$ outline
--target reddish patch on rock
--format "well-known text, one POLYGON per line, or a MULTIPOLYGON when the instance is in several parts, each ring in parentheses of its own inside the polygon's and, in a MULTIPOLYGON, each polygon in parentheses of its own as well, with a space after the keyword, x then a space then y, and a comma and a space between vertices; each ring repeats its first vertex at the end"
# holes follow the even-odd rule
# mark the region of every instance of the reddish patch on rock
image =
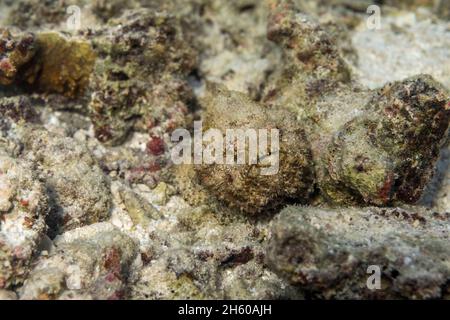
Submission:
POLYGON ((108 297, 108 300, 121 300, 123 299, 125 295, 123 291, 122 290, 119 290, 115 291, 112 295, 108 297))
POLYGON ((13 66, 8 58, 2 58, 4 59, 0 60, 0 70, 8 72, 12 70, 13 70, 14 67, 13 66))
POLYGON ((389 174, 382 187, 379 191, 379 196, 383 202, 383 203, 387 203, 389 201, 390 195, 394 181, 393 176, 392 174, 389 174))
POLYGON ((95 129, 95 135, 100 142, 106 142, 112 138, 112 134, 110 128, 106 126, 104 126, 95 129))
POLYGON ((103 261, 103 265, 105 269, 109 271, 117 277, 120 278, 121 270, 120 254, 118 250, 114 248, 110 248, 106 253, 103 261))
POLYGON ((164 142, 161 138, 153 136, 147 144, 147 148, 148 152, 156 156, 160 155, 164 153, 165 146, 164 142))

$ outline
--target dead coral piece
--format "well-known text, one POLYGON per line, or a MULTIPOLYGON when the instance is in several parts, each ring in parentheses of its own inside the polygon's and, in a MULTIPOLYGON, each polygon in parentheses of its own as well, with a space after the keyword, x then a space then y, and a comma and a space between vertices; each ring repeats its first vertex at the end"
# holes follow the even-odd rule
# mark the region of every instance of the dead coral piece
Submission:
POLYGON ((109 211, 111 204, 111 194, 108 182, 97 162, 85 146, 68 137, 63 137, 39 129, 24 127, 19 132, 21 140, 24 145, 23 156, 37 163, 41 177, 45 182, 46 187, 51 199, 51 211, 47 222, 51 229, 49 233, 53 236, 64 231, 102 221, 109 217, 109 211))
POLYGON ((272 269, 313 297, 351 299, 379 298, 384 299, 400 298, 421 299, 442 298, 447 293, 450 276, 450 254, 448 226, 450 219, 450 215, 434 213, 417 208, 406 210, 398 208, 328 209, 301 207, 288 207, 274 220, 267 250, 267 261, 272 269), (381 273, 381 290, 370 290, 367 286, 367 281, 370 275, 367 271, 370 265, 378 266, 381 273))
POLYGON ((0 40, 0 85, 18 84, 39 92, 63 94, 71 98, 81 95, 88 84, 89 78, 92 71, 96 56, 89 43, 85 41, 68 39, 56 32, 47 32, 35 34, 27 33, 11 36, 10 31, 3 31, 0 40))
POLYGON ((92 99, 89 105, 89 109, 97 137, 100 141, 111 144, 119 144, 125 139, 131 128, 147 131, 158 125, 164 131, 170 132, 177 127, 186 127, 189 123, 189 113, 194 97, 191 89, 187 83, 187 77, 196 65, 196 56, 184 39, 179 19, 166 13, 157 12, 147 9, 127 11, 121 18, 110 21, 116 27, 108 26, 95 31, 92 35, 88 35, 99 57, 91 78, 92 99))
POLYGON ((40 48, 36 64, 40 66, 38 75, 36 75, 36 79, 31 81, 32 85, 36 86, 37 90, 41 92, 63 94, 72 98, 83 94, 89 82, 89 78, 92 72, 96 57, 96 55, 91 46, 88 42, 76 39, 67 39, 57 33, 39 33, 37 36, 37 41, 40 48))

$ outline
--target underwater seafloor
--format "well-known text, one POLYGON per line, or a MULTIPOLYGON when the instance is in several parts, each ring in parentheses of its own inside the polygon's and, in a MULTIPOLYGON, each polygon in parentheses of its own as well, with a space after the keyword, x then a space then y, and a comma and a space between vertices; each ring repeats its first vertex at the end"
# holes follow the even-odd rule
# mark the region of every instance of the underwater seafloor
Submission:
POLYGON ((450 299, 450 152, 449 141, 450 103, 450 1, 444 0, 353 0, 233 0, 16 0, 0 0, 0 299, 450 299), (202 121, 203 129, 280 129, 279 169, 275 175, 260 175, 263 164, 173 164, 173 132, 181 127, 194 134, 194 121, 202 121), (379 270, 379 280, 371 277, 373 270, 379 270))

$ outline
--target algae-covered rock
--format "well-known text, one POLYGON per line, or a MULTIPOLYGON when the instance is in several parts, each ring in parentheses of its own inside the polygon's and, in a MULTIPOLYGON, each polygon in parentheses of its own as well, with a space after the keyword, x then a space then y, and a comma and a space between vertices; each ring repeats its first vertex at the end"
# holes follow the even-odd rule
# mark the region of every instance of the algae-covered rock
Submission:
POLYGON ((19 34, 13 34, 7 29, 2 28, 0 31, 0 85, 10 85, 20 77, 20 73, 23 69, 32 59, 36 53, 37 47, 35 36, 31 33, 19 34))
POLYGON ((92 98, 88 107, 97 137, 100 141, 115 144, 122 142, 134 125, 143 130, 150 130, 157 125, 164 132, 170 132, 178 127, 186 127, 189 123, 189 110, 192 106, 193 100, 192 90, 187 83, 187 77, 195 66, 196 57, 189 44, 183 41, 183 33, 179 19, 164 12, 157 12, 147 9, 126 11, 123 16, 111 22, 111 26, 101 28, 89 36, 99 57, 91 76, 90 87, 92 98))
MULTIPOLYGON (((426 184, 430 179, 441 146, 445 138, 450 119, 450 110, 447 105, 449 98, 447 91, 430 77, 418 76, 387 85, 383 88, 373 93, 366 105, 362 107, 359 114, 338 128, 331 138, 323 163, 325 175, 319 182, 319 186, 327 197, 338 203, 369 203, 379 205, 394 203, 415 203, 420 197, 426 184)), ((319 124, 315 136, 325 137, 319 124)), ((339 115, 333 118, 326 117, 326 121, 339 121, 339 115)), ((316 146, 316 154, 320 154, 320 146, 316 146)))
POLYGON ((53 234, 105 220, 109 215, 111 198, 108 181, 96 161, 89 152, 86 147, 71 138, 58 136, 44 130, 24 128, 21 138, 25 146, 25 157, 31 159, 39 165, 39 170, 51 199, 51 210, 48 222, 53 234))
POLYGON ((267 249, 267 260, 271 268, 297 286, 301 290, 316 297, 361 299, 362 298, 400 298, 419 299, 442 298, 448 294, 448 285, 450 277, 450 256, 448 227, 450 219, 449 214, 440 214, 418 208, 405 209, 395 208, 353 208, 331 209, 307 207, 288 207, 272 222, 271 235, 267 249), (376 266, 380 271, 381 283, 378 289, 369 288, 367 284, 372 271, 368 272, 370 266, 376 266))
POLYGON ((449 227, 447 180, 450 112, 448 84, 448 1, 440 0, 371 1, 367 0, 236 0, 110 0, 0 0, 0 202, 0 299, 239 299, 368 298, 449 299, 449 227), (188 161, 177 161, 174 129, 184 129, 182 139, 192 138, 190 147, 182 150, 188 161), (368 20, 378 18, 367 10, 375 3, 381 10, 381 27, 373 31, 368 20), (432 212, 416 206, 420 202, 434 207, 432 212), (293 203, 317 207, 283 207, 293 203), (440 152, 438 171, 432 172, 440 152))
POLYGON ((311 26, 309 20, 300 14, 292 2, 279 0, 270 20, 268 36, 282 46, 287 66, 267 93, 265 99, 269 104, 293 111, 304 125, 312 150, 318 187, 326 201, 335 204, 365 204, 386 205, 394 202, 413 203, 419 199, 436 163, 439 151, 446 138, 450 121, 449 94, 446 88, 428 76, 416 76, 395 83, 391 83, 378 90, 371 91, 349 81, 347 67, 339 56, 331 38, 327 37, 320 25, 311 26))
POLYGON ((306 109, 312 108, 317 98, 336 89, 338 84, 350 82, 350 73, 347 65, 341 56, 337 46, 331 35, 320 23, 310 16, 301 13, 292 1, 273 1, 267 27, 267 37, 283 49, 283 65, 272 78, 266 88, 263 100, 267 103, 280 105, 289 110, 298 111, 299 108, 306 109))
POLYGON ((19 33, 13 37, 9 30, 4 29, 0 38, 0 53, 1 57, 0 68, 0 85, 7 85, 15 84, 34 91, 63 94, 72 98, 83 93, 88 83, 95 59, 95 54, 90 45, 87 41, 69 39, 56 32, 28 33, 19 33))
POLYGON ((33 85, 37 87, 38 91, 63 94, 70 97, 75 97, 82 94, 88 85, 90 76, 93 70, 96 55, 91 46, 88 42, 82 40, 72 39, 67 39, 57 33, 44 32, 37 35, 37 42, 40 49, 36 63, 40 65, 38 78, 33 81, 33 85))

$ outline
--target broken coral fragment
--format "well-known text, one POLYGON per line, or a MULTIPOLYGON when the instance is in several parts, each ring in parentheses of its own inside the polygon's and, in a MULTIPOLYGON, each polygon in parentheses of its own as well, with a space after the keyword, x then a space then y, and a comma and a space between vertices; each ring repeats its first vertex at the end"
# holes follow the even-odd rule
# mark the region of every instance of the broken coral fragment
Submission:
POLYGON ((108 223, 99 223, 66 232, 55 240, 55 248, 46 256, 41 256, 26 282, 19 292, 21 299, 66 299, 75 293, 95 299, 119 299, 125 296, 125 288, 129 274, 130 267, 136 257, 137 251, 136 245, 132 239, 108 223))

